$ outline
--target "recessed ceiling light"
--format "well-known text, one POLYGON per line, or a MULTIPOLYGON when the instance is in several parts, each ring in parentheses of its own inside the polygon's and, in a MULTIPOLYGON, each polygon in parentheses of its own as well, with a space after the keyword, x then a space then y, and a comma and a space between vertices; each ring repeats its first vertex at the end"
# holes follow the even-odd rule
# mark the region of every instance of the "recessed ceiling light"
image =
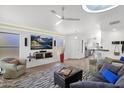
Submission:
POLYGON ((98 13, 110 10, 118 6, 119 5, 82 5, 83 10, 87 11, 85 12, 94 13, 98 13))

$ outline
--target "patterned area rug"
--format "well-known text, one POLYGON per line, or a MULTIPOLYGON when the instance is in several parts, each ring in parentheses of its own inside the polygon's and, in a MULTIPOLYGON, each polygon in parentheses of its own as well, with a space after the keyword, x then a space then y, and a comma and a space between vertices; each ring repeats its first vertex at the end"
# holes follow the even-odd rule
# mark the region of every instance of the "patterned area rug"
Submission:
MULTIPOLYGON (((5 88, 9 87, 14 88, 59 88, 59 86, 58 85, 54 85, 54 77, 53 76, 55 71, 58 70, 63 67, 63 65, 57 64, 55 66, 48 71, 46 72, 40 72, 33 74, 31 74, 25 77, 24 78, 17 81, 12 84, 7 84, 9 83, 4 84, 1 86, 0 87, 4 87, 5 88)), ((90 74, 89 73, 84 71, 83 74, 83 80, 85 80, 89 78, 90 76, 90 74)))

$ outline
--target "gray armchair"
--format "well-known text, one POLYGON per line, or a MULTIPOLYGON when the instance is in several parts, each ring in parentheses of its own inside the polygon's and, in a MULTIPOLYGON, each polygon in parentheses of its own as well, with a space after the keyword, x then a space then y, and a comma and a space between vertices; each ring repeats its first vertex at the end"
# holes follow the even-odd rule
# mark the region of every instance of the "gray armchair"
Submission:
POLYGON ((18 65, 14 64, 12 64, 8 63, 3 60, 0 60, 0 67, 2 68, 3 72, 3 77, 8 79, 9 78, 16 78, 25 73, 26 69, 26 64, 25 60, 19 60, 19 64, 18 65))

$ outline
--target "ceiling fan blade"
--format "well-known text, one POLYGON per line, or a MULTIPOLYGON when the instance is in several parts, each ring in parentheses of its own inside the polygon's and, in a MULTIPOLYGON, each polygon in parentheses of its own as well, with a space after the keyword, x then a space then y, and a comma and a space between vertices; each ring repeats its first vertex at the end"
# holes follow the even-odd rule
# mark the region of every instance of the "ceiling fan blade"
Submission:
POLYGON ((61 20, 57 22, 56 25, 56 26, 60 24, 63 20, 61 20))
POLYGON ((78 18, 64 18, 64 20, 73 21, 80 21, 80 19, 78 18))
POLYGON ((52 10, 50 11, 54 14, 56 14, 54 15, 60 19, 63 18, 61 16, 56 13, 56 11, 52 10))
POLYGON ((60 19, 62 18, 60 15, 56 14, 54 15, 60 19))

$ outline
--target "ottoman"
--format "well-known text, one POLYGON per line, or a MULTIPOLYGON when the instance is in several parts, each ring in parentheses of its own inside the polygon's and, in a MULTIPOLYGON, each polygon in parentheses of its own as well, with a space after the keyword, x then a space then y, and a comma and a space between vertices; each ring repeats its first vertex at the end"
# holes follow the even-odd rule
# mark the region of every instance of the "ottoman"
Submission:
POLYGON ((76 82, 80 80, 82 80, 82 76, 83 70, 82 69, 74 68, 74 66, 71 72, 68 76, 64 76, 58 73, 60 72, 56 71, 54 73, 54 83, 58 85, 63 88, 69 88, 70 87, 70 83, 76 82))

